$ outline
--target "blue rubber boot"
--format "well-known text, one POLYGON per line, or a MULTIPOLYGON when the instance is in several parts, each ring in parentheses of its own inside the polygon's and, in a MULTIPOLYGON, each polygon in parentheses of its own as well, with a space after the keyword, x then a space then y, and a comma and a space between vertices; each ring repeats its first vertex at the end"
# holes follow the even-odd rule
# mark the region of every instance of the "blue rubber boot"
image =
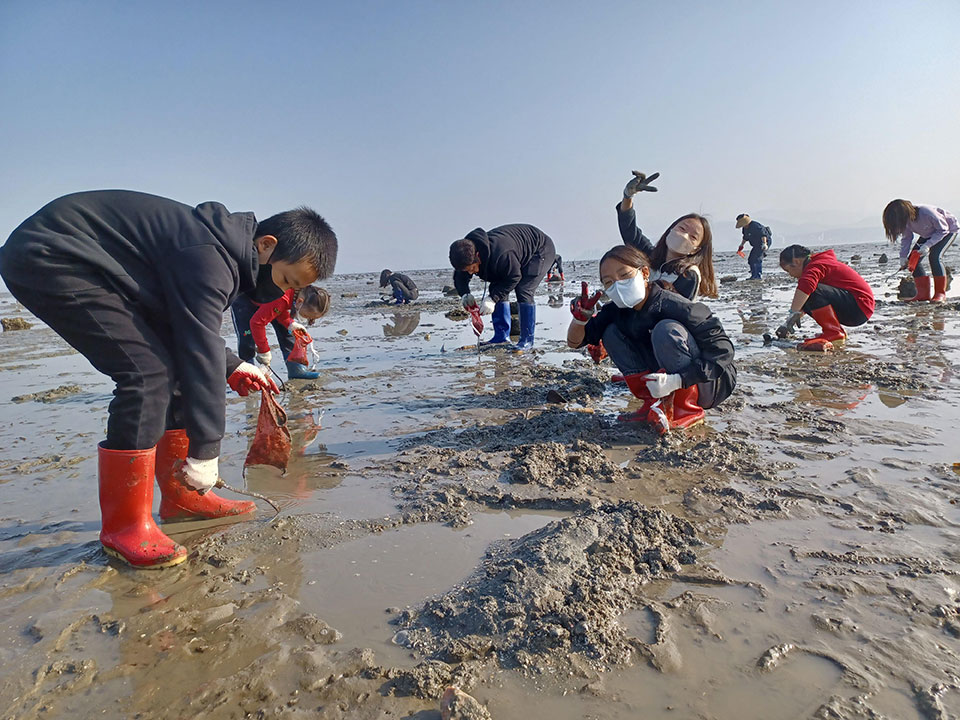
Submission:
POLYGON ((493 337, 489 342, 480 343, 484 346, 494 344, 502 344, 508 342, 511 325, 510 303, 506 302, 501 302, 496 305, 491 317, 491 321, 495 332, 493 337))
POLYGON ((521 331, 519 342, 515 345, 515 350, 526 350, 532 348, 534 343, 536 315, 536 305, 533 303, 521 303, 518 305, 521 331))
POLYGON ((303 364, 292 362, 286 362, 287 373, 290 380, 297 379, 311 380, 319 378, 319 373, 308 370, 303 364))

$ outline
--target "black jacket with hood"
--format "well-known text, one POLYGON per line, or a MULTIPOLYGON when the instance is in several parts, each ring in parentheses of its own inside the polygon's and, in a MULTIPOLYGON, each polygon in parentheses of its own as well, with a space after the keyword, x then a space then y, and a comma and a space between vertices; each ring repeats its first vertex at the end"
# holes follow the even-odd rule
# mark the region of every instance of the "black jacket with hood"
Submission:
POLYGON ((165 198, 132 191, 106 190, 71 194, 52 201, 16 228, 0 252, 0 271, 11 283, 43 283, 53 291, 75 293, 94 288, 106 288, 121 295, 141 311, 150 323, 168 325, 175 346, 169 349, 182 396, 183 415, 192 456, 202 460, 217 456, 224 432, 226 379, 242 361, 226 348, 220 333, 224 313, 239 293, 254 290, 259 264, 253 243, 258 225, 253 213, 231 213, 220 203, 209 202, 193 207, 165 198))
MULTIPOLYGON (((480 258, 480 268, 477 274, 479 278, 490 283, 487 296, 495 303, 509 301, 509 295, 517 286, 525 275, 538 274, 538 281, 547 268, 541 269, 544 248, 553 241, 546 234, 535 226, 527 224, 509 224, 485 231, 479 227, 466 235, 466 239, 473 241, 480 258)), ((471 275, 458 269, 454 274, 454 286, 461 296, 470 292, 469 286, 471 275)))

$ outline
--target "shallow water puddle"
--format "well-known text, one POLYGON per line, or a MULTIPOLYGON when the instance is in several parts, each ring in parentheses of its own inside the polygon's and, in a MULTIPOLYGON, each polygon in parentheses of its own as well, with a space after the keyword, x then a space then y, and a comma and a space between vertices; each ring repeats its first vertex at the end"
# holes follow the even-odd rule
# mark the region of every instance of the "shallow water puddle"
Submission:
POLYGON ((305 612, 312 612, 343 634, 343 643, 350 647, 371 647, 393 659, 406 657, 408 652, 389 642, 397 630, 388 622, 393 616, 385 611, 389 607, 404 608, 418 604, 431 595, 444 591, 471 574, 492 541, 519 537, 563 516, 559 513, 498 513, 474 513, 472 526, 457 530, 437 524, 414 525, 349 542, 323 551, 306 554, 290 562, 289 569, 297 573, 299 585, 298 597, 305 612))

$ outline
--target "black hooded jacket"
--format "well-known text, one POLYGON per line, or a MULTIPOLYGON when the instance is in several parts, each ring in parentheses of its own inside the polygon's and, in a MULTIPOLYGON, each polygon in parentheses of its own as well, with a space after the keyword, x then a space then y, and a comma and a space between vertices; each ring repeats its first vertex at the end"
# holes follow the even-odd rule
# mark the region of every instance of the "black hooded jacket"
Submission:
POLYGON ((225 424, 225 380, 240 363, 220 336, 223 314, 239 293, 254 290, 259 265, 253 242, 258 224, 252 213, 231 213, 220 203, 209 202, 193 207, 165 198, 137 192, 110 190, 76 193, 54 200, 20 225, 0 250, 0 271, 11 283, 43 283, 53 291, 75 293, 94 288, 108 288, 141 309, 150 322, 168 325, 176 345, 170 349, 182 395, 183 415, 192 457, 209 458, 218 455, 225 424))
MULTIPOLYGON (((529 224, 509 224, 486 231, 478 227, 465 236, 476 246, 480 259, 480 269, 476 276, 490 283, 487 296, 495 303, 507 301, 511 292, 515 289, 525 275, 542 274, 539 269, 543 261, 543 252, 550 239, 543 231, 529 224)), ((458 269, 454 274, 454 286, 461 296, 470 292, 469 286, 471 275, 458 269)))

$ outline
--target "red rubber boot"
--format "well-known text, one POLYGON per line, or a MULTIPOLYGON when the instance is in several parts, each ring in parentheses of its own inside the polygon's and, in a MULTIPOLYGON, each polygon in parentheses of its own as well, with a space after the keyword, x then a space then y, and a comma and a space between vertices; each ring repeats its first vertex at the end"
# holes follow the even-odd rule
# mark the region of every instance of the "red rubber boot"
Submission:
POLYGON ((650 394, 646 384, 647 373, 635 373, 630 375, 620 376, 614 376, 614 381, 619 382, 621 377, 635 397, 642 401, 641 407, 637 410, 633 412, 621 414, 617 419, 624 422, 644 422, 648 421, 648 414, 651 407, 656 401, 650 394))
POLYGON ((192 519, 213 519, 244 514, 255 511, 255 503, 251 501, 236 501, 223 498, 211 490, 201 495, 174 476, 174 471, 187 457, 189 443, 185 430, 184 429, 167 430, 157 447, 156 460, 156 476, 161 492, 160 514, 161 522, 192 519))
POLYGON ((162 568, 178 564, 186 560, 187 550, 166 536, 155 523, 152 514, 155 460, 155 448, 144 450, 108 450, 101 445, 98 449, 99 497, 102 519, 100 541, 106 553, 136 568, 162 568))
POLYGON ((834 349, 834 343, 845 341, 846 335, 831 305, 826 306, 810 311, 810 315, 820 325, 822 332, 814 337, 806 339, 796 347, 799 351, 815 351, 826 352, 834 349))
POLYGON ((699 405, 699 387, 695 384, 689 387, 678 390, 673 393, 672 400, 673 413, 671 421, 671 427, 688 428, 703 421, 705 416, 704 410, 699 405))
POLYGON ((931 302, 944 302, 946 298, 945 294, 946 290, 946 276, 934 276, 933 279, 934 294, 930 299, 931 302))
POLYGON ((914 297, 905 299, 904 302, 924 301, 928 301, 932 299, 931 290, 931 278, 927 276, 914 277, 917 293, 914 297))

